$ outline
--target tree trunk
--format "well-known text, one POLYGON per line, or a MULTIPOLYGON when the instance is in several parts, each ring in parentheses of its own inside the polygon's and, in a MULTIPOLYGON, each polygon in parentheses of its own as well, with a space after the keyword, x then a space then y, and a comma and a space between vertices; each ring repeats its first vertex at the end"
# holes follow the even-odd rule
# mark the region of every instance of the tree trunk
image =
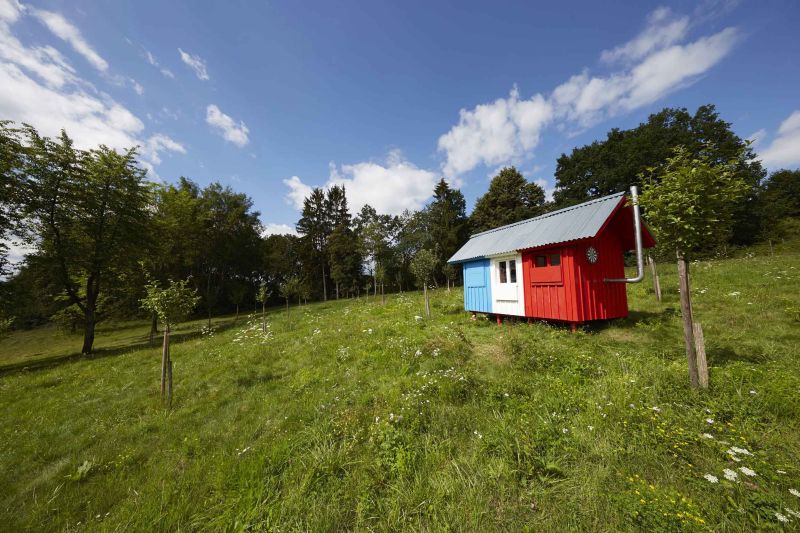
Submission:
POLYGON ((287 319, 288 321, 289 313, 289 299, 287 296, 286 301, 286 307, 287 319))
POLYGON ((385 304, 385 289, 383 281, 381 284, 381 288, 382 304, 385 304))
POLYGON ((96 319, 95 316, 94 309, 87 307, 85 314, 84 335, 84 339, 81 354, 90 354, 92 350, 95 334, 96 319))
POLYGON ((323 293, 324 301, 327 301, 327 288, 325 270, 325 266, 324 261, 323 259, 322 268, 322 275, 323 289, 323 293))
POLYGON ((262 332, 266 334, 266 325, 265 306, 265 302, 262 302, 262 332))
POLYGON ((427 318, 431 318, 431 312, 430 308, 428 292, 427 288, 427 284, 426 282, 423 286, 424 293, 425 309, 426 314, 427 318))
POLYGON ((683 323, 685 345, 687 357, 690 385, 694 388, 699 387, 699 381, 695 343, 693 328, 693 316, 690 290, 689 269, 689 265, 685 255, 678 251, 677 258, 679 280, 680 300, 683 323))
POLYGON ((651 271, 653 280, 653 286, 657 301, 661 302, 662 298, 659 275, 658 274, 656 264, 652 257, 653 256, 648 255, 648 262, 650 266, 651 271))
POLYGON ((162 400, 165 399, 167 371, 169 356, 169 337, 170 331, 168 325, 166 325, 164 331, 162 349, 161 372, 161 386, 160 388, 162 400))
POLYGON ((335 283, 336 298, 338 301, 339 297, 339 283, 337 280, 335 283))
POLYGON ((155 336, 158 332, 157 326, 158 322, 158 317, 154 312, 151 317, 151 326, 149 334, 149 344, 153 343, 155 336))
POLYGON ((167 397, 168 405, 171 409, 172 404, 173 390, 173 367, 172 363, 171 358, 169 358, 167 368, 167 372, 168 376, 167 381, 167 397))

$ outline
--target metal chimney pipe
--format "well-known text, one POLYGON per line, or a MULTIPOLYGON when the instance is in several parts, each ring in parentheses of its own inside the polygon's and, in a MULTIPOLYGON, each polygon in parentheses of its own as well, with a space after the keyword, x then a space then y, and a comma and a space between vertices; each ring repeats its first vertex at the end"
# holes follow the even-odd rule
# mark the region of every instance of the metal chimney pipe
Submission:
POLYGON ((635 247, 637 263, 637 275, 632 278, 612 279, 606 278, 603 282, 616 283, 637 283, 642 281, 644 277, 644 264, 642 238, 640 209, 638 199, 638 190, 636 186, 631 186, 630 192, 633 210, 633 218, 635 237, 635 247))

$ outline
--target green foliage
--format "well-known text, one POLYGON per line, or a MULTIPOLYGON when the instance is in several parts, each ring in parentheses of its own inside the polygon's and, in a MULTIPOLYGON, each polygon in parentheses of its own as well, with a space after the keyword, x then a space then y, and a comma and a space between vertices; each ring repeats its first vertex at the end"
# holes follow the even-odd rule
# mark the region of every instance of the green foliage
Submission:
POLYGON ((419 251, 418 251, 412 260, 410 266, 411 270, 417 281, 419 287, 429 284, 432 279, 438 263, 438 259, 432 251, 424 249, 419 251))
POLYGON ((257 293, 257 301, 265 305, 271 295, 271 292, 267 283, 263 281, 259 286, 257 293))
POLYGON ((668 158, 663 166, 649 169, 643 180, 643 185, 640 200, 647 222, 659 245, 667 249, 673 249, 688 257, 697 252, 711 250, 729 240, 733 225, 733 217, 737 204, 747 194, 748 186, 737 171, 746 152, 740 151, 736 158, 724 163, 715 162, 709 154, 694 155, 682 147, 677 147, 673 156, 668 158))
POLYGON ((520 172, 513 166, 504 168, 492 179, 488 192, 478 199, 469 220, 473 232, 479 232, 534 217, 544 212, 545 195, 543 189, 537 184, 527 182, 520 172))
POLYGON ((468 237, 468 220, 466 214, 466 203, 462 192, 451 188, 445 180, 441 179, 434 189, 433 200, 424 212, 427 224, 431 247, 437 254, 439 258, 439 268, 441 269, 449 258, 465 243, 468 237))
POLYGON ((189 279, 176 281, 169 280, 165 289, 161 288, 157 281, 151 281, 145 286, 146 296, 141 301, 142 308, 150 312, 155 313, 165 326, 169 327, 187 318, 195 308, 200 298, 197 295, 197 291, 189 285, 189 279))

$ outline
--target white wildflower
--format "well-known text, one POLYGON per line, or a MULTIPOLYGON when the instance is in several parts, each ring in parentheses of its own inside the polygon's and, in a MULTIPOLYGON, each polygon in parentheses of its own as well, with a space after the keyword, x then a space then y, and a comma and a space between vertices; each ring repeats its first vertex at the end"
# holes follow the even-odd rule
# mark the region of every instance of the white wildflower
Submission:
POLYGON ((736 471, 727 468, 723 470, 723 471, 725 479, 729 480, 730 481, 737 481, 738 475, 736 471))
POLYGON ((566 434, 569 431, 568 428, 563 428, 562 431, 562 433, 566 434))
POLYGON ((415 315, 414 318, 416 321, 420 321, 424 319, 423 318, 422 316, 415 315))
POLYGON ((751 455, 754 455, 749 451, 747 449, 741 448, 734 446, 733 446, 726 452, 732 455, 736 454, 753 456, 751 455))
POLYGON ((779 474, 785 475, 787 472, 783 470, 777 470, 775 471, 779 474))
POLYGON ((658 406, 654 406, 650 409, 653 410, 655 412, 661 412, 661 410, 658 406))
POLYGON ((714 420, 710 418, 707 418, 705 421, 709 424, 714 424, 714 420))
POLYGON ((714 439, 714 436, 708 433, 703 433, 702 436, 707 439, 714 439))
POLYGON ((509 397, 509 393, 505 392, 504 395, 505 397, 509 397))
POLYGON ((708 481, 711 483, 715 484, 719 481, 717 477, 711 474, 706 473, 703 477, 708 481))
POLYGON ((740 296, 741 292, 739 291, 734 291, 729 293, 728 292, 728 296, 736 297, 740 296))
POLYGON ((781 522, 786 523, 790 522, 789 521, 789 519, 784 515, 780 513, 776 512, 775 515, 776 519, 781 522))
POLYGON ((751 469, 747 467, 740 467, 739 470, 744 474, 748 476, 753 477, 757 475, 756 472, 751 469))
POLYGON ((587 427, 589 431, 593 431, 594 427, 595 426, 589 425, 587 427))
POLYGON ((754 395, 758 394, 757 393, 755 390, 751 390, 750 389, 749 394, 754 395))
POLYGON ((785 511, 790 515, 796 518, 800 518, 800 512, 798 512, 794 510, 789 508, 785 508, 785 511))
POLYGON ((790 488, 789 490, 790 494, 791 494, 797 497, 800 497, 800 491, 796 490, 798 489, 790 488))

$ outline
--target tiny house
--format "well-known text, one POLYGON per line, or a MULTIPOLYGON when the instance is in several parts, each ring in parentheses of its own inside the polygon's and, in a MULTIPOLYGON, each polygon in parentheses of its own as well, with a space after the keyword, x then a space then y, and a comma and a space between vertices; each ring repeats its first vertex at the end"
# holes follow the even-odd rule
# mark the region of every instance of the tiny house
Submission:
POLYGON ((464 276, 464 304, 466 310, 494 315, 522 317, 561 321, 575 325, 589 321, 626 317, 628 312, 625 284, 640 281, 643 275, 643 249, 656 245, 653 237, 640 220, 635 188, 631 189, 633 204, 628 206, 623 192, 473 235, 470 239, 448 262, 462 265, 464 276), (625 279, 624 252, 636 249, 637 263, 637 277, 625 279))

